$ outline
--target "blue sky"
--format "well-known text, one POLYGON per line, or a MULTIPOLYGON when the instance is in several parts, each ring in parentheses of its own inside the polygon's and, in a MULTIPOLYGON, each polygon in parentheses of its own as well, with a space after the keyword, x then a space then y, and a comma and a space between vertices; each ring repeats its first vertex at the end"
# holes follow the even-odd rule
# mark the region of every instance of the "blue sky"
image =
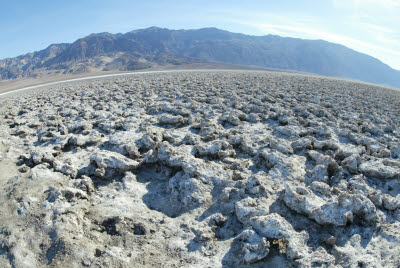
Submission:
POLYGON ((374 56, 394 68, 400 70, 400 0, 288 0, 249 0, 245 1, 209 0, 171 0, 167 1, 155 0, 140 1, 132 0, 71 0, 67 1, 55 0, 0 0, 0 59, 15 56, 42 49, 53 43, 72 42, 91 33, 102 32, 116 33, 154 26, 176 29, 191 29, 205 27, 216 27, 235 32, 256 35, 274 34, 309 39, 321 39, 342 44, 358 51, 374 56))

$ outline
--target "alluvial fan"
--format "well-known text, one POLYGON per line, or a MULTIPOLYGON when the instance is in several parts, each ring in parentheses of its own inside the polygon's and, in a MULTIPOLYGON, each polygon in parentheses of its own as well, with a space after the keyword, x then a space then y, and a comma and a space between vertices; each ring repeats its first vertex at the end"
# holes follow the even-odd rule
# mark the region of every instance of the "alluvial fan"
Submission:
POLYGON ((400 267, 400 92, 372 85, 312 76, 278 73, 238 71, 198 71, 144 74, 64 84, 1 100, 0 159, 0 267, 7 267, 350 267, 400 267))

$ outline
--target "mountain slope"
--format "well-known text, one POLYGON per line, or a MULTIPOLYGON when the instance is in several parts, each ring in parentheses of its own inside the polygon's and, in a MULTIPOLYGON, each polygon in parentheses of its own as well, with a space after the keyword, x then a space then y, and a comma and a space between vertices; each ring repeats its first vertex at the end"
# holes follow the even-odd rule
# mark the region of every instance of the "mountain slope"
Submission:
POLYGON ((330 76, 355 79, 368 82, 400 87, 400 72, 391 68, 377 59, 350 49, 344 46, 320 40, 307 40, 292 38, 286 38, 274 35, 260 36, 252 36, 230 32, 214 28, 206 28, 195 30, 174 30, 153 27, 145 29, 136 30, 123 34, 113 34, 107 33, 93 34, 78 40, 71 44, 58 44, 50 46, 44 50, 0 61, 0 79, 11 79, 21 77, 34 76, 44 72, 71 73, 77 73, 107 70, 132 70, 148 68, 156 65, 179 64, 198 62, 207 62, 255 66, 294 70, 330 76))

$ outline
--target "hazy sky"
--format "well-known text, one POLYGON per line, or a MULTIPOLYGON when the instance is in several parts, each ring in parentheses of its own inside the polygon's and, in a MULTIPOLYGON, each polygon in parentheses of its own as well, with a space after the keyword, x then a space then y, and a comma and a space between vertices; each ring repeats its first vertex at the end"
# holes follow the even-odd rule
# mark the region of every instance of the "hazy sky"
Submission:
POLYGON ((174 29, 192 29, 204 27, 216 27, 234 32, 256 35, 273 34, 310 39, 321 39, 342 44, 358 51, 374 56, 394 68, 400 70, 400 0, 278 0, 229 0, 170 0, 166 1, 156 0, 66 0, 0 0, 0 58, 10 57, 42 49, 53 43, 72 42, 91 33, 108 31, 112 33, 125 32, 136 29, 156 26, 174 29))

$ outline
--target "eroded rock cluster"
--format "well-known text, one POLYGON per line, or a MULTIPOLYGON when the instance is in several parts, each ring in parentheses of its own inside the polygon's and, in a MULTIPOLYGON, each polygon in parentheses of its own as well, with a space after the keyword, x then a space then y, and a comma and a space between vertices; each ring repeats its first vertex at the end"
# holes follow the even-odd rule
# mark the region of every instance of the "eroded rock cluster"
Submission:
POLYGON ((0 242, 0 263, 2 267, 41 267, 45 266, 82 267, 273 267, 398 267, 400 247, 400 92, 370 85, 316 77, 262 72, 198 72, 144 74, 62 85, 2 100, 0 142, 1 199, 0 242))

